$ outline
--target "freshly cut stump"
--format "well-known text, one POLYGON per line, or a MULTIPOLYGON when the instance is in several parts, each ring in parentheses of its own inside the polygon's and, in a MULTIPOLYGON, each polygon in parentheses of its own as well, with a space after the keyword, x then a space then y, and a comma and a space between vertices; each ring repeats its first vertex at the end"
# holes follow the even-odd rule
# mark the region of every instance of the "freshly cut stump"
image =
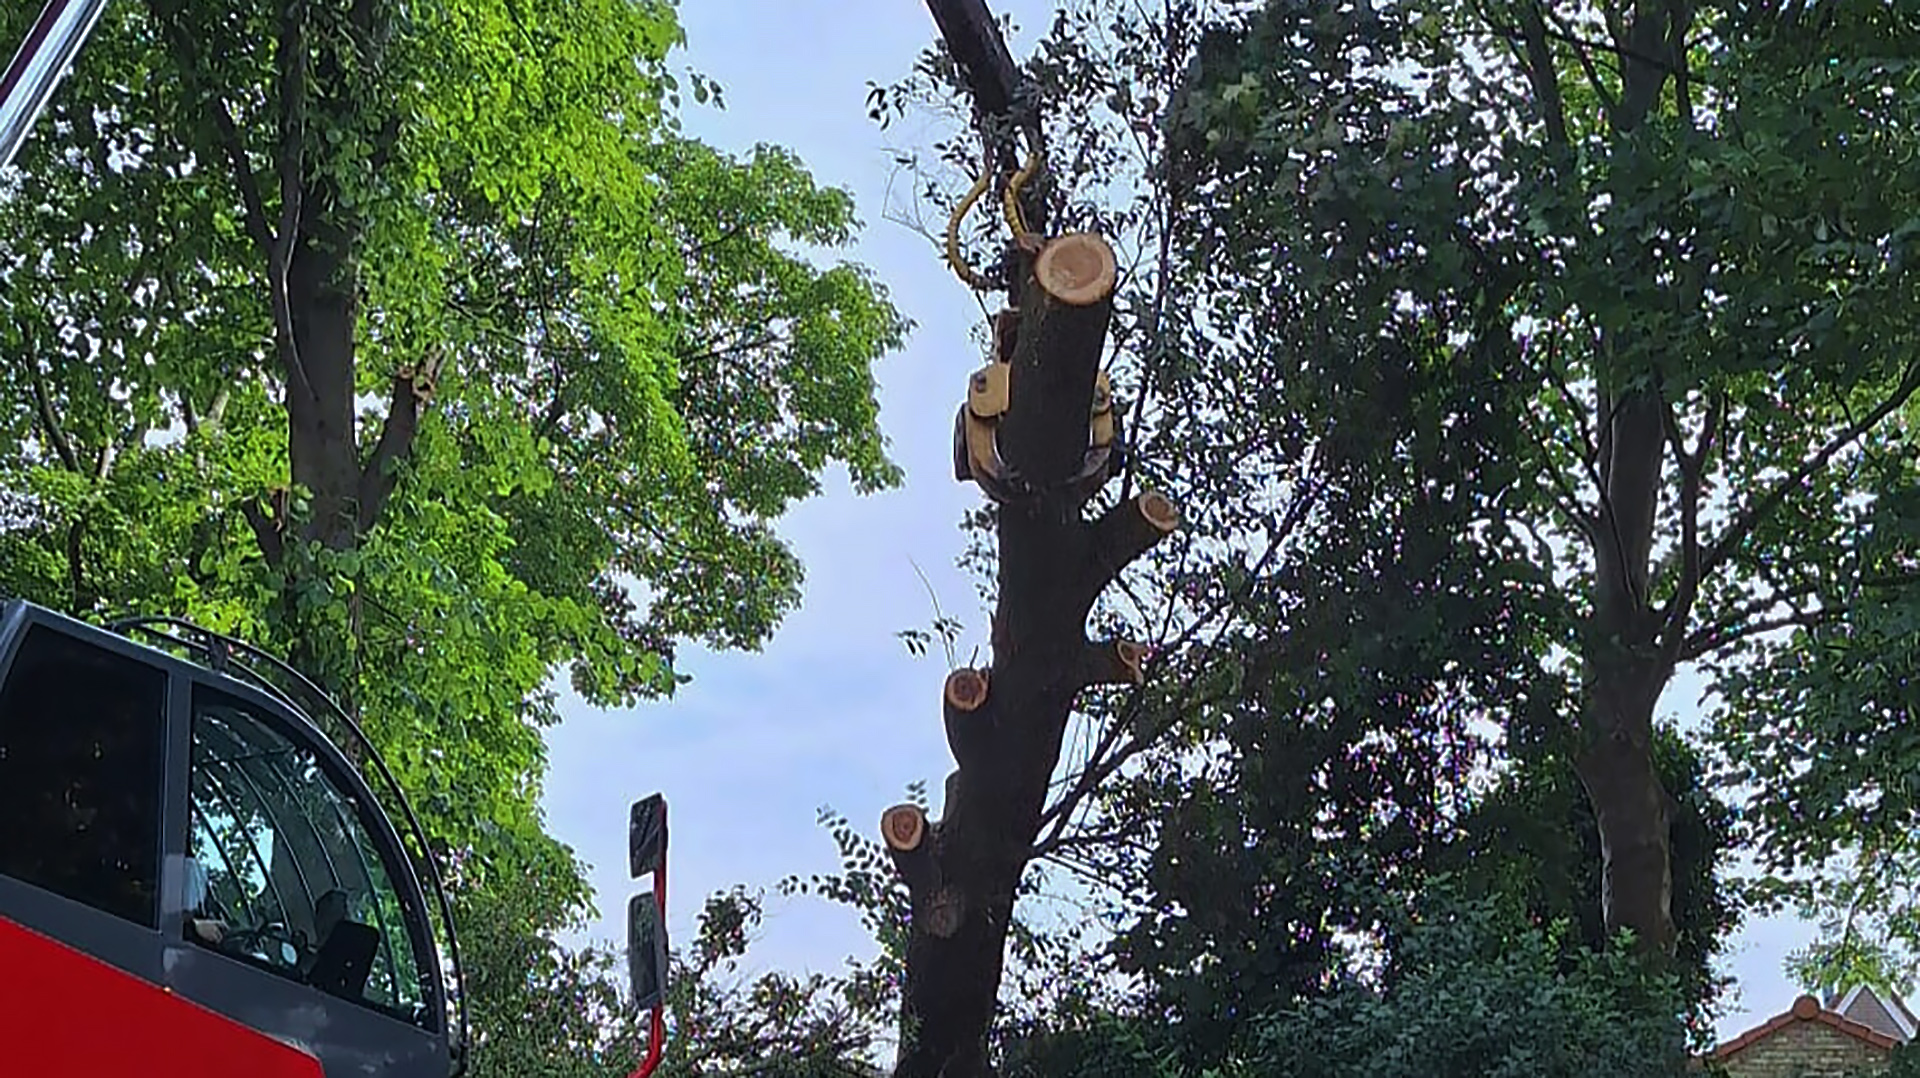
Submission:
POLYGON ((1111 247, 1103 237, 1092 233, 1072 233, 1055 238, 1044 245, 1035 259, 1034 277, 1050 299, 1069 306, 1084 307, 1095 304, 1110 297, 1117 282, 1117 260, 1111 247))

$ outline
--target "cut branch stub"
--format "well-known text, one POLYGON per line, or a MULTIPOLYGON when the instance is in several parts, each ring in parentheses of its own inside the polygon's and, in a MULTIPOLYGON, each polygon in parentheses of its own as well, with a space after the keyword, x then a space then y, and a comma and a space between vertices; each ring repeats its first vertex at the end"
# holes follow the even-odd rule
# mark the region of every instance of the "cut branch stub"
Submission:
POLYGON ((948 706, 960 712, 971 712, 977 710, 985 703, 988 693, 988 684, 985 672, 972 669, 960 669, 952 672, 947 678, 944 691, 944 698, 948 706))
POLYGON ((1172 501, 1158 491, 1147 491, 1139 495, 1135 503, 1140 514, 1150 526, 1157 530, 1161 535, 1169 534, 1178 528, 1179 520, 1179 511, 1172 501))
POLYGON ((930 828, 924 812, 918 805, 902 804, 887 809, 881 817, 881 834, 891 862, 917 902, 938 886, 939 874, 931 846, 927 841, 930 828))
POLYGON ((1076 307, 1087 307, 1110 298, 1117 282, 1117 260, 1111 247, 1101 236, 1091 233, 1072 233, 1054 239, 1041 248, 1034 262, 1034 279, 1047 297, 1057 302, 1076 307))
POLYGON ((1103 643, 1088 643, 1083 653, 1080 679, 1084 685, 1137 685, 1145 683, 1145 665, 1150 653, 1146 645, 1128 639, 1103 643))
POLYGON ((1178 529, 1180 521, 1179 509, 1171 500, 1157 491, 1144 491, 1129 501, 1113 506, 1092 524, 1092 562, 1082 598, 1089 603, 1130 563, 1155 544, 1178 529))
POLYGON ((913 804, 900 804, 889 808, 882 814, 881 827, 883 839, 890 850, 902 853, 917 850, 924 840, 927 830, 927 820, 924 810, 913 804))
POLYGON ((993 725, 990 716, 980 714, 990 697, 986 671, 962 668, 948 675, 943 694, 943 719, 950 750, 962 770, 983 765, 992 759, 993 725))

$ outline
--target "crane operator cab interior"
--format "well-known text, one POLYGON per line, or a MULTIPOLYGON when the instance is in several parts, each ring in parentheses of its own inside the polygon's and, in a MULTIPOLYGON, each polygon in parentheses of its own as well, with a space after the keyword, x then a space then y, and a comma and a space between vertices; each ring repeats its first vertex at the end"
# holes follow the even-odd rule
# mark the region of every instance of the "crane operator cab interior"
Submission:
POLYGON ((0 928, 10 923, 308 1055, 327 1077, 376 1074, 389 1078, 445 1078, 458 1069, 461 1037, 453 957, 445 956, 433 916, 448 911, 429 862, 410 851, 357 768, 288 697, 207 664, 16 601, 0 604, 0 928), (430 907, 423 873, 440 903, 430 907))

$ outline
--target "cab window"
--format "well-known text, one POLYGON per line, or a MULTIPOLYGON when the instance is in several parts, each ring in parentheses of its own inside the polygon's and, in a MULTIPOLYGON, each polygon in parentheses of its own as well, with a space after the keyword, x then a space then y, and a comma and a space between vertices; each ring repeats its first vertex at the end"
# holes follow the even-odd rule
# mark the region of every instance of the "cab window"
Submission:
POLYGON ((0 858, 0 873, 150 928, 157 928, 164 734, 167 678, 159 669, 41 624, 28 628, 0 685, 0 858))
POLYGON ((424 994, 413 938, 402 915, 402 904, 382 852, 362 822, 362 807, 321 765, 318 756, 246 703, 204 687, 196 687, 191 735, 190 812, 184 930, 188 939, 278 974, 419 1023, 425 1020, 424 994))

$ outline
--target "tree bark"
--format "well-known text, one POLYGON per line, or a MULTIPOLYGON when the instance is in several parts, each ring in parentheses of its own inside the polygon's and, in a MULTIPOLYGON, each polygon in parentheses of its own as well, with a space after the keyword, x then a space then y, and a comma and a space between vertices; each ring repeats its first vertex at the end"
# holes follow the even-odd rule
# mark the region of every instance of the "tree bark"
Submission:
POLYGON ((1608 930, 1631 929, 1641 951, 1659 962, 1671 957, 1677 935, 1671 913, 1670 796, 1659 779, 1652 756, 1654 709, 1674 669, 1662 640, 1665 619, 1651 602, 1651 550, 1667 440, 1658 388, 1640 388, 1620 395, 1601 439, 1601 504, 1594 532, 1595 614, 1585 649, 1586 681, 1577 769, 1594 810, 1602 849, 1602 906, 1608 930))
MULTIPOLYGON (((1632 930, 1638 949, 1657 963, 1671 958, 1677 935, 1671 911, 1671 801, 1653 761, 1653 720, 1657 700, 1672 676, 1673 663, 1662 651, 1656 611, 1627 586, 1637 576, 1644 582, 1645 554, 1624 573, 1601 571, 1595 631, 1588 646, 1587 679, 1576 768, 1594 810, 1602 854, 1602 909, 1608 931, 1632 930)), ((1611 540, 1613 532, 1604 525, 1599 548, 1618 561, 1622 548, 1611 540)), ((1633 527, 1626 546, 1631 547, 1642 532, 1633 527)), ((1656 456, 1651 479, 1659 475, 1656 456)))
POLYGON ((1617 675, 1596 685, 1586 713, 1593 732, 1578 761, 1578 771, 1595 812, 1602 854, 1602 908, 1608 930, 1631 929, 1639 951, 1660 963, 1672 957, 1678 935, 1671 911, 1671 797, 1658 777, 1652 754, 1652 707, 1668 677, 1656 671, 1617 675))
POLYGON ((1111 313, 1115 273, 1111 248, 1096 235, 1061 236, 1024 257, 1014 319, 1001 317, 1002 351, 1010 363, 1009 402, 997 435, 998 449, 1015 482, 998 509, 999 582, 989 670, 958 670, 948 677, 942 705, 949 744, 958 766, 948 780, 942 819, 928 825, 907 805, 888 810, 882 832, 912 901, 897 1078, 973 1078, 990 1073, 987 1038, 994 1014, 1017 887, 1028 862, 1070 713, 1079 692, 1089 684, 1139 680, 1143 654, 1132 645, 1097 645, 1086 639, 1086 620, 1094 599, 1124 566, 1175 527, 1178 515, 1166 498, 1151 492, 1115 507, 1095 522, 1082 516, 1089 486, 1075 481, 1087 456, 1094 387, 1111 313))
MULTIPOLYGON (((287 380, 286 399, 290 428, 289 456, 293 483, 309 492, 312 499, 303 529, 306 538, 334 551, 354 548, 359 536, 357 499, 360 475, 354 401, 356 299, 354 283, 349 274, 349 259, 355 237, 344 227, 311 218, 305 223, 288 265, 286 289, 292 315, 294 352, 288 361, 299 364, 299 373, 287 380)), ((327 192, 315 191, 315 202, 329 201, 327 192)))
POLYGON ((1079 471, 1088 448, 1087 420, 1094 400, 1095 381, 1112 313, 1110 298, 1117 276, 1115 257, 1107 241, 1090 233, 1065 235, 1043 245, 1032 260, 1031 278, 1022 298, 1009 373, 1009 406, 1000 430, 1000 451, 1018 480, 1043 488, 1060 485, 1079 471))

